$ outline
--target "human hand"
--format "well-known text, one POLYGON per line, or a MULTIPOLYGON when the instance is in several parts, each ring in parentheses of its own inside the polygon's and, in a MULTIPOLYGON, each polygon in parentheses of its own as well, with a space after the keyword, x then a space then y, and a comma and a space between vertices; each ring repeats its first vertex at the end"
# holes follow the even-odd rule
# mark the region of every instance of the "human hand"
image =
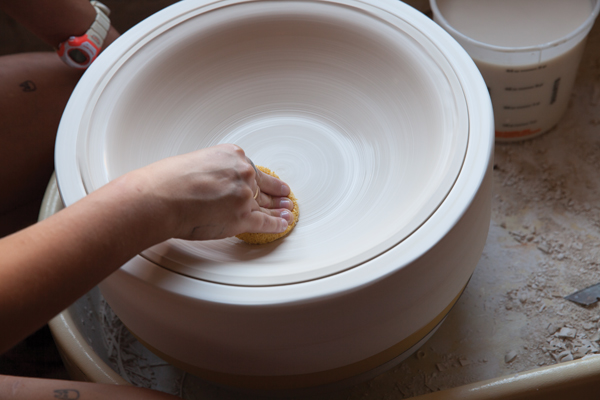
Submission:
POLYGON ((280 180, 255 169, 240 147, 230 144, 224 144, 165 159, 128 174, 121 178, 129 186, 135 188, 140 196, 139 207, 159 223, 165 224, 165 231, 171 237, 194 240, 218 239, 232 236, 245 232, 268 233, 284 232, 292 218, 293 202, 286 197, 290 192, 289 186, 280 180))

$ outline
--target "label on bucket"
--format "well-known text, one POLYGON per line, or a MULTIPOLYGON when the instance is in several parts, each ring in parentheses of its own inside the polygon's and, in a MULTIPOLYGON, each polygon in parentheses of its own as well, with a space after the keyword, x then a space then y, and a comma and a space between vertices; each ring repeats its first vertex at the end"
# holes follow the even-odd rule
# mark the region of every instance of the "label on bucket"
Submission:
POLYGON ((583 41, 562 55, 537 65, 517 66, 506 66, 490 64, 479 60, 474 60, 480 71, 488 87, 492 102, 494 111, 496 138, 501 139, 507 139, 528 138, 548 131, 556 125, 568 107, 571 92, 575 80, 579 62, 584 48, 585 41, 583 41))

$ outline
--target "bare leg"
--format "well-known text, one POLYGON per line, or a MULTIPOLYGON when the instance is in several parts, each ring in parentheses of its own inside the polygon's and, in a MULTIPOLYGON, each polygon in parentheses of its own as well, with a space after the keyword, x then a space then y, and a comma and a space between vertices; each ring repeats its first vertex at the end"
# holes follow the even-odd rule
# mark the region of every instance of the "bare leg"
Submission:
POLYGON ((116 400, 124 399, 129 400, 177 400, 180 398, 157 391, 130 386, 123 386, 72 381, 57 380, 4 376, 0 375, 0 398, 5 399, 23 400, 32 399, 76 399, 101 400, 105 399, 116 400))
POLYGON ((0 56, 0 224, 0 237, 35 222, 44 191, 53 170, 54 142, 60 118, 70 95, 82 73, 64 65, 55 53, 28 53, 4 56, 0 56))

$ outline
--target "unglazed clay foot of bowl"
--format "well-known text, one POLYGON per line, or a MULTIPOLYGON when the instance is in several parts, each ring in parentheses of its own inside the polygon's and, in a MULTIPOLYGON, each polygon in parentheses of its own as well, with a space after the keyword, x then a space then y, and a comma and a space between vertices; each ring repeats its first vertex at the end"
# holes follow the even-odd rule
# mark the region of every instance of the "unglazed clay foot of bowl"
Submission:
POLYGON ((302 222, 283 240, 256 247, 232 238, 202 243, 171 239, 144 251, 101 284, 102 293, 120 318, 139 339, 161 356, 205 378, 228 385, 274 389, 316 386, 341 381, 399 360, 432 332, 463 290, 479 258, 488 229, 491 186, 490 163, 493 144, 491 105, 483 81, 469 57, 443 30, 417 11, 398 1, 335 1, 186 1, 167 8, 125 33, 100 56, 80 81, 63 116, 57 143, 57 176, 62 197, 68 205, 120 175, 163 158, 222 143, 237 143, 256 164, 268 166, 292 187, 302 206, 302 222))

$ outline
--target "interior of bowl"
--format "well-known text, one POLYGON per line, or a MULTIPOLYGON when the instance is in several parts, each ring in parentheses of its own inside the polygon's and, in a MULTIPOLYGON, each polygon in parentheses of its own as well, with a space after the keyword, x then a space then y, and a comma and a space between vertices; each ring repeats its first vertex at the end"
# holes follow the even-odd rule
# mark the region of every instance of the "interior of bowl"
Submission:
POLYGON ((386 21, 361 9, 323 2, 265 1, 230 5, 191 15, 167 30, 155 36, 126 59, 119 60, 119 67, 90 104, 90 122, 77 150, 82 179, 88 193, 120 175, 163 158, 222 143, 237 143, 256 164, 268 167, 289 183, 299 202, 300 221, 288 237, 264 246, 250 246, 235 238, 206 242, 191 242, 173 239, 143 251, 142 256, 174 271, 200 279, 226 284, 255 286, 289 284, 334 274, 364 263, 400 243, 431 216, 446 197, 459 174, 466 150, 469 131, 466 103, 450 65, 425 36, 400 18, 386 21))

